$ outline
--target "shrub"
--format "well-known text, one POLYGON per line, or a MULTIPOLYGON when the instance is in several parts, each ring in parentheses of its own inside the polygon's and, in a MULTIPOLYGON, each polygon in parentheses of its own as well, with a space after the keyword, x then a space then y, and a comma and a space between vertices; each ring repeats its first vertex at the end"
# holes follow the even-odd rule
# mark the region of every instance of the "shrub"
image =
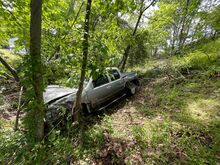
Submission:
POLYGON ((214 63, 215 63, 219 56, 217 54, 211 53, 210 54, 204 53, 201 51, 196 51, 191 53, 190 53, 183 57, 179 58, 175 58, 174 61, 174 66, 181 70, 189 69, 190 70, 195 70, 206 69, 211 65, 214 63))

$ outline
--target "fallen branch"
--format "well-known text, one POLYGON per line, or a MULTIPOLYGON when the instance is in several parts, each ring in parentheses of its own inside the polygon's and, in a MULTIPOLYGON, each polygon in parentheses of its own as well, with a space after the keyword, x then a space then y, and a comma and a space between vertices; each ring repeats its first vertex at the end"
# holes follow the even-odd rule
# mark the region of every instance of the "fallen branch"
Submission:
POLYGON ((20 90, 19 96, 18 105, 16 116, 15 126, 14 130, 17 131, 18 130, 19 118, 20 113, 21 109, 21 99, 23 91, 23 85, 20 90))
POLYGON ((7 70, 11 73, 15 80, 15 81, 20 82, 20 79, 16 71, 13 67, 9 66, 11 65, 9 64, 1 57, 2 55, 2 53, 0 53, 0 61, 7 70))

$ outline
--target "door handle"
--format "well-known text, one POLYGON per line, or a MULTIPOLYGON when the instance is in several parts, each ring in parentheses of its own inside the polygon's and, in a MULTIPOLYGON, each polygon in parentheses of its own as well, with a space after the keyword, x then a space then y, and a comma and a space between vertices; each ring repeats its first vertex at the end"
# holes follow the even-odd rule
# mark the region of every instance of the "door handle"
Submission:
POLYGON ((111 86, 107 86, 107 89, 111 88, 111 86))

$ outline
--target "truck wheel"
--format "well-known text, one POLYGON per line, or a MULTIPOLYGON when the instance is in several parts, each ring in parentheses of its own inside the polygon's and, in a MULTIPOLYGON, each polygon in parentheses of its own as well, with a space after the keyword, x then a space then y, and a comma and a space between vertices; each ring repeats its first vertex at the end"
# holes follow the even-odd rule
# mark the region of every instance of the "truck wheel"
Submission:
POLYGON ((125 91, 128 96, 131 96, 135 94, 136 92, 137 85, 133 84, 135 83, 130 82, 126 84, 126 86, 125 91))

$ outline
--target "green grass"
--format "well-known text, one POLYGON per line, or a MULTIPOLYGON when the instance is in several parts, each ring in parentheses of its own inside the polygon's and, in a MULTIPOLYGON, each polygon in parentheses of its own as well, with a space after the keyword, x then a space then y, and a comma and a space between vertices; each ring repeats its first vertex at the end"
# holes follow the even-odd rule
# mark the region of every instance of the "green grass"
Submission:
MULTIPOLYGON (((145 156, 147 160, 155 161, 160 164, 169 164, 169 162, 184 164, 214 164, 219 161, 218 157, 220 141, 219 139, 220 131, 219 124, 220 126, 220 97, 217 91, 220 87, 220 83, 218 79, 215 78, 207 80, 195 79, 190 79, 176 86, 175 81, 171 82, 165 81, 159 84, 155 83, 152 87, 154 92, 151 96, 151 102, 147 102, 147 105, 139 105, 138 109, 148 117, 152 119, 145 124, 152 127, 147 131, 143 132, 144 127, 140 127, 138 132, 134 132, 134 136, 138 139, 139 138, 144 139, 150 136, 150 143, 149 141, 145 151, 150 149, 155 154, 152 158, 151 154, 145 156), (162 117, 162 120, 158 120, 157 117, 162 117)), ((138 144, 143 147, 143 140, 138 140, 138 144)))
MULTIPOLYGON (((212 51, 208 57, 200 52, 196 51, 193 53, 189 53, 187 56, 174 59, 173 68, 178 68, 181 73, 184 67, 190 70, 198 70, 197 75, 186 75, 182 82, 177 80, 175 75, 173 75, 174 79, 169 80, 168 77, 158 82, 159 77, 152 84, 151 97, 151 102, 148 103, 140 108, 141 112, 154 119, 157 116, 163 116, 164 120, 158 126, 159 130, 154 129, 149 133, 157 135, 151 138, 154 142, 150 143, 154 146, 152 150, 157 154, 158 146, 161 146, 159 154, 153 157, 146 154, 147 158, 160 164, 168 164, 171 162, 175 164, 215 164, 220 162, 219 158, 220 134, 220 93, 219 95, 220 82, 218 77, 219 71, 217 70, 219 66, 219 56, 218 51, 215 55, 212 51), (160 141, 157 140, 161 133, 165 133, 160 140, 160 141), (169 129, 163 128, 163 124, 168 125, 169 129), (213 70, 209 69, 211 68, 216 68, 213 70)), ((157 123, 153 126, 157 128, 157 123)))
POLYGON ((220 161, 220 102, 220 90, 219 71, 220 63, 220 39, 204 45, 200 45, 194 51, 190 52, 183 56, 179 57, 175 57, 165 61, 165 64, 161 65, 154 60, 155 64, 150 61, 146 64, 147 67, 143 70, 137 66, 136 70, 139 71, 144 78, 153 78, 144 82, 144 88, 141 92, 141 97, 148 99, 145 102, 140 104, 139 102, 135 103, 136 109, 146 117, 144 125, 134 126, 132 132, 134 137, 137 142, 137 146, 139 146, 142 159, 146 164, 150 164, 154 163, 159 164, 188 164, 218 164, 220 161))
POLYGON ((27 146, 27 142, 24 136, 11 133, 0 133, 1 139, 0 147, 4 148, 4 152, 0 151, 0 163, 10 160, 15 155, 17 165, 20 162, 30 163, 38 160, 43 159, 46 164, 63 164, 70 162, 77 164, 179 164, 220 164, 220 101, 219 60, 219 39, 204 45, 200 45, 195 49, 180 57, 173 57, 169 59, 148 61, 144 66, 139 66, 131 70, 137 70, 142 77, 140 90, 134 97, 125 99, 103 112, 84 117, 84 123, 79 132, 74 129, 70 129, 64 133, 57 130, 51 133, 45 145, 36 145, 31 147, 27 146))

